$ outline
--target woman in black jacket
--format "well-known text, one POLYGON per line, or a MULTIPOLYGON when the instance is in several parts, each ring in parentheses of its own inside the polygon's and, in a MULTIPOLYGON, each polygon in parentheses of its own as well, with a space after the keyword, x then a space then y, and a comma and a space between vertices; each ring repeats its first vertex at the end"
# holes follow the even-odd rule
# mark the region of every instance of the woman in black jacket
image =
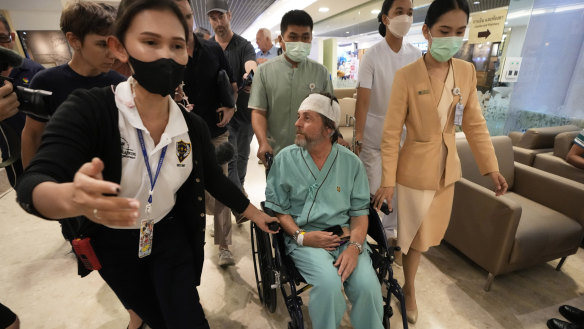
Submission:
POLYGON ((120 61, 129 63, 133 71, 133 77, 115 87, 75 91, 59 108, 47 126, 41 146, 17 187, 18 201, 26 211, 48 219, 59 219, 83 216, 90 225, 85 225, 74 244, 78 256, 87 258, 117 295, 126 307, 132 309, 152 328, 209 328, 196 290, 202 271, 205 222, 204 189, 220 201, 254 221, 259 227, 268 232, 267 223, 277 220, 259 211, 222 173, 216 162, 207 127, 197 116, 183 111, 169 97, 180 83, 187 60, 186 41, 188 29, 180 11, 172 0, 124 0, 120 3, 115 36, 108 40, 108 46, 120 61))

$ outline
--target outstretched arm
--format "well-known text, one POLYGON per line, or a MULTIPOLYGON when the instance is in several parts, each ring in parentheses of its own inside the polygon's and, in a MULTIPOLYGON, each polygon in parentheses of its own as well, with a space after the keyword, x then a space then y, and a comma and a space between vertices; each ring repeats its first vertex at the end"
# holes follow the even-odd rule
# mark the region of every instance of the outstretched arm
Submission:
POLYGON ((83 216, 99 224, 115 226, 134 226, 139 216, 139 201, 134 199, 117 197, 116 195, 120 192, 120 185, 110 182, 104 181, 102 175, 104 164, 100 159, 95 158, 90 162, 84 164, 76 173, 72 183, 59 183, 47 181, 39 184, 33 189, 32 199, 35 209, 44 216, 51 219, 59 219, 83 216))

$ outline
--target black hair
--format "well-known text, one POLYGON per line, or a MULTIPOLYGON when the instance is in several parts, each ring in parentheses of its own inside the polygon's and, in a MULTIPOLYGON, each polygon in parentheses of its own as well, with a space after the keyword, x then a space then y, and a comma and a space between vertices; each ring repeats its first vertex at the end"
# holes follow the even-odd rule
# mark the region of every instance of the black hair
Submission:
POLYGON ((180 9, 174 0, 122 0, 118 8, 118 14, 115 26, 114 34, 124 45, 125 41, 125 35, 134 17, 141 12, 147 10, 162 10, 160 11, 168 10, 176 16, 183 27, 184 30, 185 40, 188 39, 189 33, 189 29, 186 21, 180 9))
MULTIPOLYGON (((335 125, 334 121, 320 113, 319 114, 322 119, 324 127, 326 128, 330 128, 334 131, 330 138, 331 138, 331 142, 332 144, 336 143, 340 135, 340 133, 338 129, 335 125)), ((331 93, 323 92, 319 92, 320 95, 327 97, 330 99, 331 107, 334 101, 338 104, 338 100, 335 96, 330 94, 331 93)))
POLYGON ((305 26, 309 26, 311 31, 313 30, 313 21, 310 15, 306 11, 302 10, 291 10, 286 13, 282 18, 280 26, 281 35, 283 36, 287 29, 289 25, 305 26))
POLYGON ((424 22, 430 29, 436 23, 441 16, 450 11, 454 10, 459 9, 466 13, 467 17, 467 24, 470 12, 468 2, 465 0, 434 0, 428 9, 426 17, 424 22))
POLYGON ((384 37, 386 36, 387 28, 386 30, 386 25, 384 24, 382 19, 383 15, 384 15, 388 16, 392 5, 393 5, 394 0, 384 0, 383 4, 382 5, 381 11, 378 15, 378 21, 380 24, 378 30, 380 35, 384 37))
POLYGON ((0 23, 2 23, 9 34, 10 34, 11 31, 10 26, 6 18, 1 14, 0 15, 0 23))

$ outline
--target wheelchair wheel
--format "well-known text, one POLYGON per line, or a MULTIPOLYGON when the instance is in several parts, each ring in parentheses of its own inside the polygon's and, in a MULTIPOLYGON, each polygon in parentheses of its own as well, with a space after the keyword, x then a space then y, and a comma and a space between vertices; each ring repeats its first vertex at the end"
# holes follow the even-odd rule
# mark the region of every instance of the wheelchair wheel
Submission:
POLYGON ((391 325, 390 323, 390 319, 393 314, 393 312, 390 305, 389 309, 385 309, 384 311, 383 320, 383 327, 386 329, 390 329, 391 325))
POLYGON ((263 231, 253 223, 251 223, 251 227, 252 255, 254 263, 254 268, 258 293, 260 300, 267 308, 269 312, 274 313, 277 305, 276 294, 276 289, 274 289, 270 286, 275 283, 274 262, 269 234, 263 231))
POLYGON ((295 302, 287 304, 288 311, 290 315, 291 319, 291 320, 288 324, 288 328, 291 329, 304 329, 303 314, 301 309, 302 301, 300 297, 296 296, 297 300, 295 302))

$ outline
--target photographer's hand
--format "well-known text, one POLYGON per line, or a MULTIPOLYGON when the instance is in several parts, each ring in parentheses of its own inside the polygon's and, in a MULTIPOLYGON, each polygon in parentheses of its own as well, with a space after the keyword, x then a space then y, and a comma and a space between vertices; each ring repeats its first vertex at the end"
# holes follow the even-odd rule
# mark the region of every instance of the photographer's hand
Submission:
POLYGON ((2 121, 13 116, 18 112, 18 107, 21 105, 18 101, 16 93, 13 92, 13 87, 11 83, 7 81, 5 81, 4 85, 0 87, 0 121, 2 121))

